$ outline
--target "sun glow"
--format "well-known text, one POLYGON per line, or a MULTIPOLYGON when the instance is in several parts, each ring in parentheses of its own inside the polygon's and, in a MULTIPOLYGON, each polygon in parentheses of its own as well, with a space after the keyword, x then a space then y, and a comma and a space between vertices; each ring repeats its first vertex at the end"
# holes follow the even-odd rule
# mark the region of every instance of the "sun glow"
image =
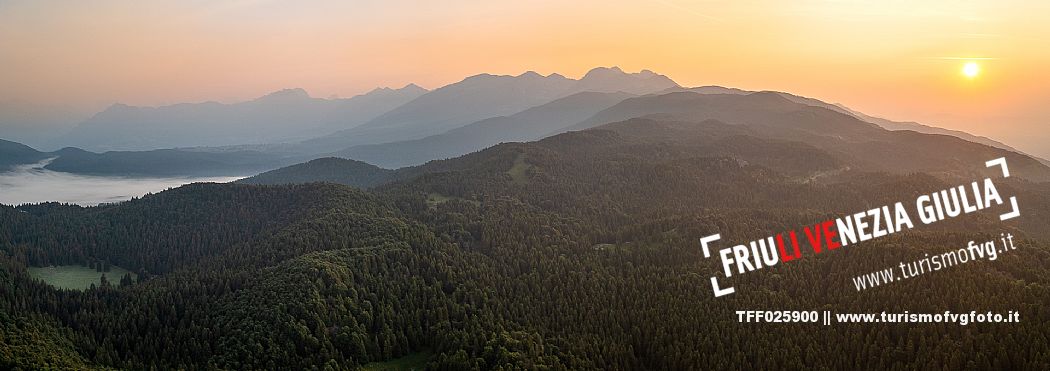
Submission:
POLYGON ((968 62, 963 65, 962 71, 963 75, 969 78, 974 78, 979 75, 980 71, 980 66, 975 62, 968 62))

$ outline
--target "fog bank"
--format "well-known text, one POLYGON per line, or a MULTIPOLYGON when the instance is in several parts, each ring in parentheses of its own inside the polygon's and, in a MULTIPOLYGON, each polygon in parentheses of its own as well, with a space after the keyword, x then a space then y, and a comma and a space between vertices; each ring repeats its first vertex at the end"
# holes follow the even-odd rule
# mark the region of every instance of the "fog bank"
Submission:
POLYGON ((198 182, 229 182, 241 177, 212 177, 200 178, 196 177, 176 178, 138 178, 91 176, 52 171, 43 168, 50 160, 39 163, 21 166, 7 172, 0 173, 0 204, 11 205, 18 205, 26 203, 56 202, 69 203, 85 206, 92 206, 100 204, 123 201, 150 193, 155 193, 186 184, 198 182))

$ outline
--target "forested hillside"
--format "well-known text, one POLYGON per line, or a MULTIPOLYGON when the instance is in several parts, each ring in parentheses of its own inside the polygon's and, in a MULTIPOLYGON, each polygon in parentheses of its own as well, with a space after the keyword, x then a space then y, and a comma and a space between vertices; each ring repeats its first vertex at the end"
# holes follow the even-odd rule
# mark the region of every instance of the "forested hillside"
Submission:
POLYGON ((365 188, 391 181, 396 176, 396 172, 359 161, 337 158, 327 157, 283 168, 277 169, 239 180, 238 183, 247 184, 290 184, 320 182, 329 182, 365 188))
MULTIPOLYGON (((737 294, 715 299, 708 278, 722 266, 701 256, 698 240, 716 232, 728 240, 744 241, 946 188, 984 170, 984 163, 929 162, 930 172, 894 173, 881 171, 865 159, 800 141, 773 138, 749 126, 721 122, 636 119, 525 143, 507 143, 464 156, 405 169, 385 181, 368 182, 369 190, 329 183, 283 185, 195 184, 115 205, 86 208, 51 204, 0 208, 1 294, 0 368, 353 369, 370 362, 424 354, 431 369, 899 369, 1043 369, 1049 364, 1050 284, 1044 269, 1050 262, 1050 186, 1016 176, 1003 181, 1002 194, 1016 194, 1022 203, 1022 216, 1003 224, 994 212, 972 214, 800 260, 796 263, 734 278, 737 294), (782 310, 857 312, 1022 311, 1021 324, 950 324, 738 324, 735 310, 782 310), (1013 232, 1020 247, 992 262, 974 263, 857 293, 851 277, 997 235, 1013 232), (26 275, 26 266, 110 261, 143 275, 141 282, 104 283, 85 291, 57 290, 26 275)), ((299 174, 286 183, 308 181, 299 174)))

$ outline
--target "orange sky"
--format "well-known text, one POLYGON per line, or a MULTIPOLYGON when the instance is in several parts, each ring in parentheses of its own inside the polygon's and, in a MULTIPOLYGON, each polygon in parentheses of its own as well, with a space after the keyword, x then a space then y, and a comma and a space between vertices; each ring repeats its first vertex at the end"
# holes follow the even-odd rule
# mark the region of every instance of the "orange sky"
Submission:
POLYGON ((351 96, 378 86, 400 86, 413 82, 431 89, 476 73, 517 74, 527 70, 578 77, 594 66, 617 65, 630 72, 646 68, 668 75, 683 85, 713 85, 785 91, 848 105, 863 112, 898 120, 910 120, 987 135, 1043 157, 1050 157, 1050 107, 1050 70, 1050 2, 990 1, 703 1, 659 0, 622 2, 602 1, 326 1, 100 1, 0 0, 0 100, 69 105, 94 111, 116 101, 144 106, 203 100, 239 101, 287 87, 303 87, 316 96, 351 96), (982 74, 969 80, 960 73, 965 58, 980 58, 982 74))

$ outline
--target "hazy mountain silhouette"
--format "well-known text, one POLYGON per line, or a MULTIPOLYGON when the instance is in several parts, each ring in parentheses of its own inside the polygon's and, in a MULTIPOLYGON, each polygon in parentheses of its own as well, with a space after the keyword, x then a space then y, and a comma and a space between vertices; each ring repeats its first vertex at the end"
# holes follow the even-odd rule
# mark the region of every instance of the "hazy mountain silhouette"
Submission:
POLYGON ((933 171, 940 160, 949 155, 978 162, 977 157, 1017 152, 1005 144, 957 131, 880 119, 814 99, 781 92, 754 92, 717 86, 682 88, 667 77, 647 71, 628 74, 614 67, 593 69, 579 80, 527 72, 518 76, 477 75, 427 93, 413 84, 401 89, 380 89, 349 99, 316 99, 300 89, 282 90, 249 102, 228 105, 211 102, 150 108, 116 105, 83 123, 71 137, 96 144, 92 148, 124 146, 142 148, 200 145, 213 146, 162 150, 102 152, 73 149, 34 153, 8 143, 9 151, 23 154, 4 156, 7 164, 29 163, 43 156, 59 156, 48 167, 54 170, 90 174, 131 175, 237 175, 254 173, 326 156, 346 157, 393 169, 466 154, 502 142, 529 141, 570 130, 577 130, 638 118, 692 122, 710 120, 750 127, 762 138, 803 142, 822 149, 857 157, 849 161, 866 162, 867 167, 881 171, 933 171), (360 123, 364 117, 373 117, 360 126, 300 143, 273 143, 281 138, 302 137, 360 123), (880 127, 963 137, 962 142, 936 136, 916 136, 908 131, 892 134, 880 127), (1001 148, 1007 152, 991 151, 975 143, 1001 148), (416 138, 374 143, 385 138, 416 138))
POLYGON ((43 152, 17 142, 0 140, 0 172, 10 170, 13 166, 33 164, 49 159, 53 160, 43 165, 43 169, 77 174, 111 176, 174 177, 187 176, 235 176, 256 174, 260 172, 309 160, 307 157, 299 157, 249 150, 233 150, 220 152, 197 151, 190 149, 165 149, 145 151, 112 151, 97 153, 73 147, 69 147, 50 152, 43 152))
POLYGON ((395 168, 412 165, 421 164, 430 160, 454 157, 482 149, 503 142, 539 140, 543 135, 551 131, 574 124, 598 112, 634 95, 622 92, 610 93, 592 92, 588 91, 571 95, 509 116, 503 116, 486 119, 436 135, 414 140, 381 144, 359 145, 334 153, 334 156, 356 159, 388 168, 395 168))
MULTIPOLYGON (((984 144, 1016 152, 1020 151, 1006 144, 986 137, 974 135, 963 131, 946 129, 922 124, 915 122, 906 122, 894 121, 865 114, 840 104, 829 103, 816 99, 783 92, 776 92, 789 100, 798 103, 825 108, 850 115, 867 122, 873 123, 889 130, 910 130, 923 133, 950 135, 973 142, 984 144)), ((705 94, 748 94, 754 92, 733 88, 728 88, 716 86, 706 86, 693 88, 674 88, 663 91, 666 93, 682 91, 687 91, 705 94)))
POLYGON ((803 142, 828 151, 848 155, 852 162, 862 164, 869 170, 898 173, 948 171, 945 163, 969 164, 982 163, 988 159, 1005 156, 1010 160, 1011 168, 1024 169, 1032 180, 1050 180, 1050 170, 1036 159, 1017 152, 968 141, 949 135, 921 133, 909 130, 891 131, 836 110, 794 102, 778 92, 761 92, 746 94, 702 94, 690 92, 678 92, 660 95, 651 95, 627 99, 563 131, 588 129, 608 123, 643 117, 688 121, 716 120, 730 124, 749 126, 765 137, 803 142))
POLYGON ((237 183, 262 185, 267 184, 289 184, 319 182, 325 182, 342 184, 365 188, 384 183, 393 179, 395 171, 380 168, 364 162, 339 158, 326 157, 266 172, 250 177, 238 180, 237 183))
POLYGON ((94 150, 146 150, 160 148, 265 143, 299 140, 322 135, 361 124, 421 95, 427 91, 413 84, 400 89, 377 89, 365 94, 345 99, 323 99, 310 97, 303 89, 287 89, 272 93, 254 100, 235 104, 224 104, 213 102, 180 104, 158 107, 138 107, 116 104, 83 122, 59 140, 63 144, 94 150))
MULTIPOLYGON (((240 150, 316 156, 328 153, 366 157, 391 166, 451 156, 507 140, 537 139, 536 135, 523 137, 515 134, 499 135, 492 128, 483 135, 457 130, 456 135, 472 135, 482 140, 472 145, 466 140, 446 137, 428 138, 483 120, 506 120, 506 116, 580 92, 623 92, 639 95, 689 91, 704 94, 749 94, 745 90, 715 86, 689 88, 681 87, 668 77, 647 70, 627 74, 617 67, 597 67, 576 81, 557 74, 542 76, 532 71, 516 76, 477 75, 430 92, 413 85, 398 89, 381 88, 349 99, 319 99, 310 97, 303 89, 285 89, 252 101, 228 105, 212 102, 154 107, 134 107, 117 104, 83 122, 71 130, 61 122, 73 120, 74 114, 64 109, 29 109, 22 105, 0 104, 0 127, 7 138, 40 147, 55 148, 74 146, 94 151, 197 147, 202 151, 226 152, 240 150), (377 144, 399 142, 390 146, 405 150, 389 161, 383 161, 392 150, 380 149, 377 144), (416 146, 400 143, 419 139, 416 146), (70 132, 54 140, 60 131, 70 132), (437 143, 448 142, 447 150, 437 143)), ((843 106, 787 93, 777 92, 791 101, 841 112, 892 130, 912 130, 925 133, 944 134, 1013 151, 1017 150, 1001 142, 967 133, 910 122, 899 122, 866 115, 843 106)))
POLYGON ((8 170, 14 166, 38 162, 47 158, 47 154, 36 150, 26 145, 19 143, 0 139, 0 172, 8 170))
POLYGON ((600 67, 591 70, 572 86, 570 92, 623 92, 638 95, 652 93, 679 86, 678 84, 666 76, 647 70, 643 70, 637 73, 626 73, 616 66, 608 68, 600 67))
POLYGON ((595 68, 579 80, 570 79, 558 74, 543 76, 531 71, 515 76, 481 74, 469 77, 459 82, 436 89, 363 125, 324 137, 306 141, 304 147, 316 150, 336 151, 353 145, 381 143, 417 139, 441 133, 485 119, 509 115, 583 91, 606 92, 617 92, 621 91, 639 94, 661 91, 678 85, 665 76, 646 71, 629 74, 615 67, 609 68, 595 68))
POLYGON ((859 118, 859 119, 877 124, 889 130, 910 130, 923 133, 934 134, 940 134, 953 136, 970 141, 1017 152, 1022 152, 1006 144, 986 137, 972 134, 962 131, 948 129, 926 125, 915 122, 908 122, 894 121, 868 115, 851 109, 839 104, 833 104, 832 106, 837 107, 847 113, 859 118))
MULTIPOLYGON (((849 115, 821 107, 794 102, 775 92, 762 92, 746 94, 701 94, 690 92, 660 94, 625 99, 573 127, 580 130, 555 135, 523 145, 532 148, 549 148, 560 152, 593 155, 614 156, 621 151, 632 151, 634 159, 655 158, 694 158, 729 157, 743 164, 756 164, 803 182, 844 173, 886 173, 906 175, 916 173, 967 179, 994 175, 996 169, 987 169, 983 163, 989 159, 1006 156, 1012 174, 1034 181, 1050 181, 1050 168, 1026 155, 946 135, 920 133, 912 131, 891 131, 849 115)), ((502 152, 523 144, 505 143, 459 157, 383 172, 390 181, 405 179, 427 173, 458 171, 491 164, 508 166, 516 160, 502 152)), ((345 162, 313 172, 310 166, 299 166, 275 173, 294 173, 295 177, 267 177, 267 184, 296 183, 332 180, 342 174, 341 183, 374 186, 373 169, 367 172, 368 179, 353 179, 364 167, 358 162, 345 162)), ((548 154, 540 151, 530 155, 534 162, 549 161, 548 154)))
POLYGON ((712 86, 688 87, 674 87, 663 90, 653 94, 660 95, 677 92, 692 92, 702 94, 739 94, 741 95, 753 93, 753 91, 748 91, 736 88, 732 88, 710 85, 712 86))
POLYGON ((40 148, 48 147, 53 139, 72 129, 79 122, 90 116, 90 112, 82 112, 71 107, 56 105, 44 105, 18 101, 0 101, 0 134, 4 138, 40 148))

